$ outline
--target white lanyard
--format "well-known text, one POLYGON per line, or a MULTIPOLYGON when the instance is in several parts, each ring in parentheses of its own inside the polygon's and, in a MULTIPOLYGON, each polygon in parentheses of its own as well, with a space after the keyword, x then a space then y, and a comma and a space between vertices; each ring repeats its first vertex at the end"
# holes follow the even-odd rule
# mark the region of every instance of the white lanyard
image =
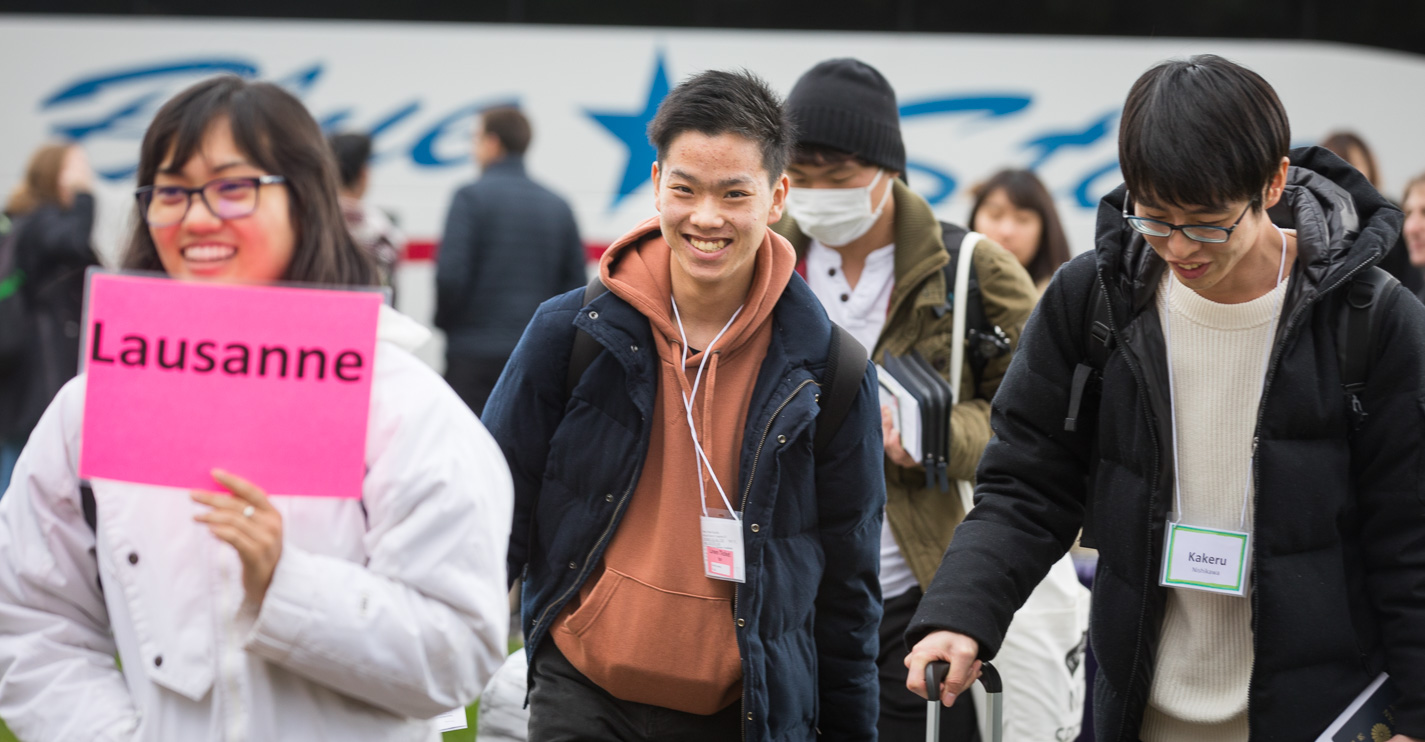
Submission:
MULTIPOLYGON (((1182 516, 1183 510, 1181 492, 1181 469, 1178 450, 1174 378, 1171 347, 1172 343, 1172 307, 1171 298, 1176 277, 1169 276, 1166 300, 1168 315, 1164 323, 1169 385, 1170 417, 1173 437, 1174 483, 1176 509, 1172 522, 1176 523, 1182 516)), ((1247 514, 1250 497, 1254 467, 1254 456, 1249 453, 1239 529, 1247 531, 1247 514)), ((1259 388, 1259 406, 1265 390, 1267 367, 1275 337, 1269 337, 1264 352, 1262 365, 1263 373, 1259 388)), ((1274 291, 1280 287, 1284 274, 1287 242, 1285 233, 1278 227, 1278 231, 1281 236, 1281 247, 1280 264, 1274 291)), ((1272 315, 1273 321, 1278 321, 1283 298, 1279 295, 1272 315)))
MULTIPOLYGON (((691 395, 687 393, 682 393, 686 416, 696 454, 701 508, 703 516, 707 516, 705 485, 702 475, 702 467, 706 465, 709 476, 712 480, 733 520, 740 520, 740 516, 733 508, 713 469, 712 465, 700 444, 693 416, 693 404, 704 368, 717 342, 730 327, 743 309, 741 305, 705 349, 693 382, 691 395)), ((672 306, 682 342, 682 358, 679 373, 684 375, 688 356, 688 343, 675 300, 673 298, 672 306)))

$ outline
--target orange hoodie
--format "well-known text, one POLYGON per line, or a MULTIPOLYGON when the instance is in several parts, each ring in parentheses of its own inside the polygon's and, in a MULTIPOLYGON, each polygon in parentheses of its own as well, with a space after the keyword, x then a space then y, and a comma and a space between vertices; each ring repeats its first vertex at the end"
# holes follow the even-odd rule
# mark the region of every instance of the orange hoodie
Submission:
MULTIPOLYGON (((671 309, 671 254, 655 216, 609 247, 599 265, 604 284, 649 319, 660 364, 649 451, 627 510, 604 555, 601 570, 589 579, 553 626, 552 639, 570 662, 592 681, 617 698, 707 716, 739 699, 742 679, 732 606, 735 583, 705 577, 701 552, 699 470, 681 394, 690 392, 703 352, 691 353, 684 368, 680 333, 671 309)), ((772 311, 793 272, 797 258, 788 241, 768 230, 756 257, 753 281, 741 312, 713 349, 692 406, 699 439, 733 508, 741 508, 738 459, 751 396, 770 341, 772 311)), ((725 510, 720 494, 703 468, 708 510, 725 510)))

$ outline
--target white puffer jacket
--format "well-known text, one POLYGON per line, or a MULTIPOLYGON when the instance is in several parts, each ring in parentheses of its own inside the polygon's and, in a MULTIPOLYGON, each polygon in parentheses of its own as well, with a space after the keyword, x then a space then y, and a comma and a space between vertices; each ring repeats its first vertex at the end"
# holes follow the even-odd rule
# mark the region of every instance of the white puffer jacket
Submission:
POLYGON ((191 519, 204 508, 191 502, 186 491, 106 481, 91 482, 98 508, 97 535, 82 519, 77 468, 84 397, 83 376, 62 389, 31 437, 0 506, 0 716, 20 738, 34 742, 172 740, 421 741, 440 739, 429 718, 473 701, 504 658, 508 629, 505 561, 512 506, 511 480, 501 453, 482 425, 435 373, 408 352, 425 331, 412 321, 384 307, 379 326, 362 500, 272 496, 283 516, 284 550, 260 611, 246 608, 237 553, 191 519))

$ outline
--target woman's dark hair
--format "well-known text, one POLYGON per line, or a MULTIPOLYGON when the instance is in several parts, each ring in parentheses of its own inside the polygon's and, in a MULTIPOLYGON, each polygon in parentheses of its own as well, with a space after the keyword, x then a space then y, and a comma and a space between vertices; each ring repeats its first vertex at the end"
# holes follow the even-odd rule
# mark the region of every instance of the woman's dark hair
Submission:
POLYGON ((338 168, 339 182, 342 188, 351 189, 357 184, 371 156, 372 141, 369 135, 358 133, 340 133, 331 135, 328 140, 338 168))
POLYGON ((1119 155, 1121 169, 1133 199, 1154 205, 1200 206, 1223 210, 1232 202, 1250 198, 1254 208, 1260 208, 1264 189, 1290 149, 1290 129, 1287 114, 1273 88, 1259 74, 1216 55, 1198 55, 1185 60, 1169 60, 1152 67, 1135 82, 1126 99, 1120 126, 1119 155))
MULTIPOLYGON (((142 143, 137 177, 139 187, 153 184, 158 169, 171 155, 173 167, 181 167, 200 151, 212 122, 225 117, 229 121, 235 146, 257 167, 285 178, 290 204, 289 216, 295 236, 294 252, 282 280, 322 284, 377 285, 377 272, 369 257, 355 245, 339 209, 336 164, 321 130, 300 101, 274 84, 247 81, 235 76, 221 76, 193 84, 163 105, 150 125, 142 143)), ((135 208, 134 229, 121 263, 125 269, 160 271, 164 270, 146 223, 135 208)))
POLYGON ((790 156, 795 130, 782 101, 763 79, 745 70, 733 72, 710 70, 690 78, 677 86, 665 97, 648 128, 649 139, 655 146, 660 167, 665 162, 668 149, 679 135, 693 131, 712 137, 724 134, 737 134, 759 145, 763 165, 771 183, 775 183, 783 174, 790 156))
POLYGON ((1329 134, 1319 145, 1350 163, 1352 150, 1360 153, 1365 162, 1366 169, 1362 173, 1371 184, 1379 190, 1380 184, 1379 179, 1380 175, 1376 158, 1370 148, 1360 136, 1351 131, 1339 131, 1329 134))
POLYGON ((969 229, 976 230, 975 221, 983 202, 995 192, 1002 191, 1015 208, 1033 211, 1040 217, 1042 227, 1034 256, 1026 267, 1031 277, 1036 283, 1050 278, 1059 267, 1071 259, 1068 243, 1051 196, 1041 181, 1030 170, 1006 169, 998 172, 974 190, 975 198, 970 214, 969 229))

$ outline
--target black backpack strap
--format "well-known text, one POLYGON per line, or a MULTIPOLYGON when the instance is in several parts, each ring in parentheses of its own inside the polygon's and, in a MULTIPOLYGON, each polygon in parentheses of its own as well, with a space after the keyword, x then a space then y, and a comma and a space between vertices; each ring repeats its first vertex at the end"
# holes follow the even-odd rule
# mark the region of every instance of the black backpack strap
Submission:
MULTIPOLYGON (((566 397, 570 396, 584 373, 603 349, 596 339, 582 329, 577 329, 572 346, 566 380, 566 397)), ((584 292, 583 306, 587 306, 595 299, 609 290, 602 282, 600 276, 596 275, 589 282, 584 292)))
POLYGON ((1112 351, 1114 342, 1109 323, 1108 302, 1099 282, 1092 283, 1089 305, 1092 314, 1086 318, 1084 344, 1085 360, 1076 366, 1071 386, 1069 404, 1064 426, 1065 432, 1078 432, 1084 397, 1089 384, 1100 380, 1108 358, 1112 351))
MULTIPOLYGON (((91 530, 97 535, 97 506, 92 488, 87 483, 81 483, 79 488, 82 514, 85 522, 91 530)), ((103 581, 95 577, 101 596, 104 592, 103 581)), ((97 543, 95 548, 91 548, 90 553, 97 558, 97 543)))
POLYGON ((97 506, 92 488, 87 484, 81 483, 80 490, 81 508, 84 520, 91 530, 97 533, 97 506))
POLYGON ((1343 388, 1352 418, 1352 430, 1359 428, 1367 416, 1359 396, 1366 386, 1377 340, 1383 303, 1380 298, 1400 282, 1379 266, 1368 269, 1354 278, 1345 290, 1344 305, 1337 320, 1337 353, 1343 388))
POLYGON ((821 384, 821 405, 817 416, 814 440, 814 452, 818 457, 827 447, 852 407, 864 377, 868 359, 867 351, 847 330, 833 323, 833 330, 828 349, 827 363, 821 384))
MULTIPOLYGON (((935 308, 936 317, 941 317, 952 311, 955 302, 954 291, 958 270, 960 248, 968 232, 965 228, 946 222, 940 222, 942 239, 950 261, 941 269, 946 283, 946 299, 944 304, 935 308)), ((970 266, 971 270, 967 283, 967 310, 966 325, 967 330, 983 327, 987 322, 984 311, 977 273, 972 260, 970 266)))

